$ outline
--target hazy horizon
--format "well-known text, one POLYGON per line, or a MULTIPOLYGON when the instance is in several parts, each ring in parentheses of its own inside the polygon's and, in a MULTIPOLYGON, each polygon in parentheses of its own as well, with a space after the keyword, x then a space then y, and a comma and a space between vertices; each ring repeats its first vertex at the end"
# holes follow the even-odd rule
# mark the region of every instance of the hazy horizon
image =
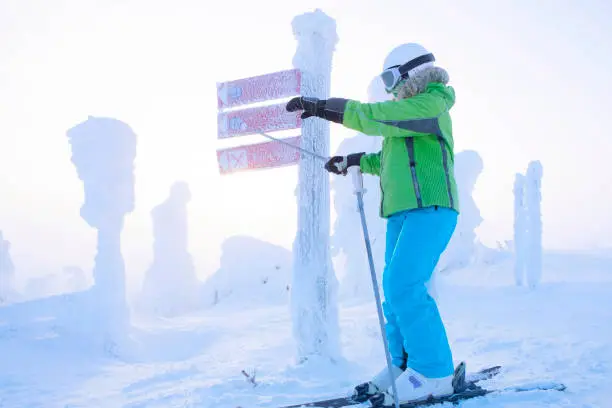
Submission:
MULTIPOLYGON (((248 235, 290 248, 296 229, 295 189, 298 175, 295 167, 226 176, 219 176, 215 149, 260 140, 248 136, 222 142, 217 140, 216 83, 290 68, 296 45, 291 28, 292 17, 319 8, 336 20, 339 40, 334 56, 332 95, 365 101, 370 80, 379 73, 385 55, 400 42, 420 42, 435 54, 439 65, 447 69, 458 96, 453 112, 456 151, 477 150, 485 165, 473 194, 485 221, 477 231, 482 242, 494 247, 497 241, 512 240, 514 174, 525 171, 530 160, 540 160, 543 165, 543 244, 546 249, 583 250, 612 248, 612 172, 607 168, 612 149, 606 121, 610 107, 612 30, 612 5, 601 0, 580 4, 569 1, 453 1, 356 3, 347 1, 315 1, 308 7, 289 2, 220 2, 212 9, 201 2, 184 0, 168 3, 139 0, 58 1, 0 0, 0 35, 5 46, 0 51, 0 229, 11 244, 18 277, 59 271, 64 265, 77 265, 87 270, 93 266, 96 233, 78 216, 84 191, 70 158, 70 147, 65 132, 91 115, 117 118, 131 126, 138 137, 136 164, 136 211, 127 217, 122 242, 129 278, 141 277, 153 258, 150 210, 166 198, 173 181, 188 181, 193 197, 190 206, 190 247, 200 277, 216 270, 223 240, 232 235, 248 235)), ((343 139, 355 133, 332 124, 331 137, 332 154, 343 139)))

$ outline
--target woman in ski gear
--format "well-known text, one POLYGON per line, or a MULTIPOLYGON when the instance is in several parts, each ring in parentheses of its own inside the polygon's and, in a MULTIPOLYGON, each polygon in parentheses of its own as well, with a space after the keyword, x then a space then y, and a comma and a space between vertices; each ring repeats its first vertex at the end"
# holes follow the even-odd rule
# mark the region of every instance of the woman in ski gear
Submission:
MULTIPOLYGON (((385 266, 382 283, 385 300, 383 304, 389 348, 400 402, 452 394, 453 360, 445 329, 435 302, 428 292, 426 285, 456 226, 458 213, 457 189, 454 177, 454 147, 451 119, 449 112, 455 101, 454 89, 447 85, 449 78, 445 70, 434 65, 434 56, 420 45, 409 43, 395 48, 386 59, 381 77, 387 91, 395 96, 393 100, 376 103, 365 103, 339 98, 323 100, 309 97, 296 97, 289 101, 286 107, 288 111, 303 111, 301 118, 318 117, 370 135, 383 137, 382 150, 376 153, 359 153, 332 157, 324 167, 331 173, 346 175, 348 167, 359 166, 362 172, 380 177, 381 194, 380 215, 387 219, 385 266)), ((357 387, 357 392, 371 395, 377 392, 385 392, 391 384, 387 368, 369 382, 357 387)))

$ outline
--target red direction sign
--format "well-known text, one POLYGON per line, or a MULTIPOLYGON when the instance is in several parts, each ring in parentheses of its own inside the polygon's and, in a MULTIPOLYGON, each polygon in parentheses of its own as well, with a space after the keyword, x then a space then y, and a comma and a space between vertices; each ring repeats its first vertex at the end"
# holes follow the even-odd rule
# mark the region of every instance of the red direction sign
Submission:
POLYGON ((247 104, 292 96, 300 94, 301 80, 300 70, 292 69, 264 75, 236 80, 217 84, 218 108, 221 109, 247 104))
POLYGON ((224 112, 218 114, 218 138, 222 139, 230 137, 239 136, 271 131, 286 130, 300 128, 302 124, 299 112, 286 112, 285 103, 281 104, 224 112))
MULTIPOLYGON (((267 168, 274 168, 286 166, 298 163, 301 154, 298 150, 279 142, 274 141, 263 143, 218 150, 217 152, 220 174, 227 174, 239 171, 267 168)), ((297 146, 301 146, 301 136, 283 139, 283 141, 297 146)))

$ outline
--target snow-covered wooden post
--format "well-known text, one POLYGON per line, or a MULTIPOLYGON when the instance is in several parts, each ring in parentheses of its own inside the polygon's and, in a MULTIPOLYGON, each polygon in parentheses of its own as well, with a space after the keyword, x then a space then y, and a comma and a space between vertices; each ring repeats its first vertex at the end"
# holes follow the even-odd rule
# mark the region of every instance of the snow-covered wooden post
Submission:
POLYGON ((303 362, 313 355, 333 360, 340 356, 337 304, 337 281, 333 270, 329 245, 330 213, 329 175, 324 171, 322 163, 308 155, 302 155, 292 144, 325 157, 329 156, 329 123, 315 118, 302 122, 298 112, 290 113, 285 110, 286 101, 279 104, 229 110, 231 108, 300 95, 328 98, 330 93, 331 62, 337 38, 335 21, 319 10, 294 17, 292 26, 298 44, 293 63, 294 69, 217 84, 218 114, 218 139, 300 128, 303 135, 270 142, 222 149, 217 150, 220 174, 228 174, 255 169, 275 168, 299 163, 298 208, 298 229, 294 244, 291 306, 293 315, 294 334, 298 347, 298 359, 303 362))
POLYGON ((525 194, 527 206, 527 226, 528 234, 527 247, 526 272, 527 283, 530 288, 534 288, 540 283, 542 275, 542 231, 541 208, 541 182, 543 170, 540 161, 534 161, 529 164, 526 176, 526 183, 525 194))
POLYGON ((516 285, 521 286, 523 283, 523 279, 525 271, 526 254, 525 254, 527 234, 527 218, 525 202, 525 176, 520 173, 515 174, 514 193, 514 252, 515 256, 514 271, 516 285))
MULTIPOLYGON (((330 225, 330 200, 329 177, 321 162, 304 154, 299 164, 298 210, 298 228, 293 250, 294 259, 291 297, 293 329, 300 361, 306 361, 309 357, 316 356, 333 360, 340 355, 337 301, 337 280, 333 270, 329 245, 330 225)), ((292 22, 293 32, 298 44, 293 64, 302 74, 301 95, 325 99, 330 97, 330 82, 333 53, 338 40, 335 21, 319 9, 295 17, 292 22)), ((302 122, 302 147, 324 157, 329 157, 329 122, 315 118, 302 122)))

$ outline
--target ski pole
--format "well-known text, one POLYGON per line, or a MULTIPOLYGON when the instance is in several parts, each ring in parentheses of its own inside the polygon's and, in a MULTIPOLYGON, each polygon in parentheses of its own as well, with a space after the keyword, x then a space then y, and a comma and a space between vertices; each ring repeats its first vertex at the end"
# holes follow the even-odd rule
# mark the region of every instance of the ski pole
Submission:
POLYGON ((312 157, 314 157, 320 160, 327 162, 329 159, 308 150, 287 142, 281 139, 276 138, 262 132, 260 132, 256 133, 265 137, 283 144, 289 146, 306 154, 312 157))
POLYGON ((380 296, 377 281, 373 259, 372 251, 367 226, 364 209, 363 195, 365 191, 363 185, 363 178, 360 170, 358 166, 352 166, 347 169, 351 173, 354 188, 354 192, 357 197, 358 207, 360 214, 364 238, 369 265, 379 321, 389 376, 390 376, 395 405, 395 408, 400 408, 396 384, 395 379, 393 375, 391 358, 388 345, 380 296))

